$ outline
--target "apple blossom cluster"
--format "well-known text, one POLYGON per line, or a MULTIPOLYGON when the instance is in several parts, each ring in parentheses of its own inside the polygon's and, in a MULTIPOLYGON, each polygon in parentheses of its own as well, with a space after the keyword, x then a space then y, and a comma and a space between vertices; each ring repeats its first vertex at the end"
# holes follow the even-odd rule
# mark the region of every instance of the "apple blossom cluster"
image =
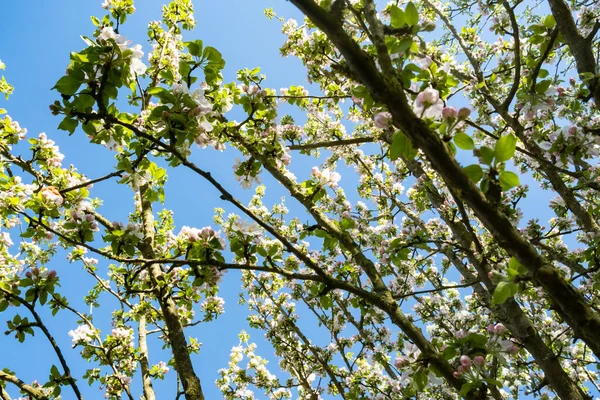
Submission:
POLYGON ((85 324, 79 326, 74 330, 69 331, 69 335, 72 339, 73 345, 76 345, 84 343, 90 343, 94 340, 96 333, 91 329, 89 325, 85 324))
POLYGON ((263 235, 264 230, 258 223, 254 222, 250 222, 237 219, 232 225, 232 230, 239 233, 244 236, 255 238, 257 238, 263 235))
POLYGON ((0 192, 0 205, 5 208, 12 206, 14 204, 21 204, 26 202, 34 193, 38 188, 35 184, 26 184, 22 183, 22 179, 20 176, 16 176, 7 181, 11 184, 6 186, 0 192))
POLYGON ((117 327, 119 328, 114 328, 111 332, 111 336, 116 339, 118 340, 122 340, 122 341, 130 346, 134 346, 133 337, 133 332, 131 329, 122 327, 117 327))
POLYGON ((259 175, 261 171, 260 168, 260 164, 251 159, 243 161, 238 158, 236 158, 234 163, 232 167, 235 172, 235 178, 240 184, 242 188, 247 189, 251 188, 253 184, 260 184, 261 180, 259 175))
POLYGON ((214 319, 225 312, 224 307, 224 301, 221 297, 215 296, 210 296, 203 301, 200 306, 201 310, 205 313, 204 321, 210 321, 214 319))
POLYGON ((92 231, 99 231, 99 226, 94 215, 89 212, 92 210, 91 203, 88 201, 81 201, 75 205, 70 208, 69 213, 70 219, 65 220, 65 224, 69 224, 69 226, 75 226, 74 230, 75 229, 89 229, 92 231))
POLYGON ((0 137, 9 145, 13 145, 26 138, 27 129, 23 128, 19 125, 18 121, 14 121, 9 115, 5 115, 0 118, 0 137))
MULTIPOLYGON (((0 93, 4 94, 6 99, 8 99, 10 95, 11 95, 13 91, 13 87, 8 83, 3 75, 0 78, 0 93)), ((0 70, 5 69, 5 65, 0 59, 0 70)), ((1 114, 5 112, 5 110, 1 109, 0 110, 2 110, 1 114)))
POLYGON ((204 247, 215 247, 215 242, 218 244, 216 247, 218 250, 225 249, 226 244, 220 236, 220 232, 216 231, 209 226, 201 228, 194 228, 186 226, 183 226, 177 236, 178 239, 191 244, 197 243, 204 247))
POLYGON ((191 110, 190 113, 196 117, 198 126, 198 135, 194 140, 197 144, 203 148, 205 148, 209 145, 213 146, 217 149, 223 150, 222 144, 210 137, 210 133, 213 129, 213 125, 207 120, 207 116, 211 115, 213 107, 212 105, 205 96, 205 91, 209 88, 204 82, 191 93, 185 82, 173 84, 173 93, 180 96, 187 95, 196 103, 197 107, 191 110))
POLYGON ((413 105, 413 110, 416 114, 422 118, 430 118, 435 119, 440 117, 444 108, 444 104, 442 99, 440 98, 439 91, 430 87, 424 90, 417 95, 413 105))
POLYGON ((312 174, 317 180, 319 182, 324 185, 331 186, 329 187, 336 188, 338 185, 338 183, 341 179, 341 175, 335 171, 331 171, 328 167, 321 170, 316 166, 311 169, 312 174))
POLYGON ((34 139, 29 141, 32 145, 31 149, 36 152, 38 162, 42 167, 47 166, 55 168, 60 168, 62 165, 62 160, 64 159, 64 155, 60 152, 58 147, 53 140, 48 139, 46 134, 43 132, 39 134, 37 141, 34 139))
POLYGON ((64 201, 63 197, 57 188, 53 186, 44 187, 41 191, 41 195, 46 205, 52 207, 57 208, 63 205, 64 201))
POLYGON ((133 0, 105 0, 102 4, 102 8, 111 11, 112 15, 117 18, 124 14, 127 15, 133 14, 135 12, 135 8, 133 0))
POLYGON ((151 21, 148 26, 150 38, 154 43, 152 45, 152 50, 149 54, 148 58, 150 64, 154 70, 160 70, 165 69, 169 71, 173 74, 173 80, 176 82, 181 80, 181 75, 179 71, 180 53, 183 47, 181 40, 182 36, 178 34, 174 34, 171 30, 165 31, 162 27, 160 21, 151 21))
POLYGON ((150 374, 160 379, 164 379, 166 374, 170 371, 170 369, 164 361, 161 361, 157 364, 153 365, 151 369, 150 370, 150 374))
MULTIPOLYGON (((116 33, 111 26, 106 26, 101 29, 99 34, 96 38, 97 42, 101 44, 110 44, 109 40, 115 42, 122 51, 127 50, 131 42, 127 40, 124 36, 116 33)), ((147 67, 142 60, 144 55, 141 45, 137 44, 130 49, 131 53, 130 68, 131 74, 142 75, 146 73, 147 67)))
POLYGON ((228 368, 219 370, 220 377, 215 381, 224 396, 228 399, 255 399, 254 392, 247 387, 251 384, 263 390, 266 396, 270 399, 292 399, 292 391, 280 383, 276 376, 271 373, 267 368, 268 361, 256 354, 256 344, 249 342, 249 336, 246 332, 242 331, 239 335, 241 342, 239 346, 234 346, 231 350, 228 368), (239 365, 245 358, 249 359, 245 368, 241 368, 239 365))

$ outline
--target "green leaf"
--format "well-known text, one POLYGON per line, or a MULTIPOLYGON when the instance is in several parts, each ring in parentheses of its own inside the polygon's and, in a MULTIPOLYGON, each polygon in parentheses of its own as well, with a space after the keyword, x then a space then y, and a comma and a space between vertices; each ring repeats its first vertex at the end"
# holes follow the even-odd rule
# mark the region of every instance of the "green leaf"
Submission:
POLYGON ((494 291, 492 300, 492 304, 496 305, 504 303, 508 299, 514 296, 518 291, 518 287, 517 283, 504 281, 499 283, 494 291))
POLYGON ((354 228, 355 224, 354 220, 350 218, 343 218, 340 223, 341 228, 345 230, 351 229, 354 228))
POLYGON ((398 7, 394 5, 392 5, 390 9, 391 20, 391 24, 393 28, 400 28, 404 26, 406 24, 404 12, 398 7))
POLYGON ((419 14, 417 9, 413 2, 409 2, 406 7, 404 12, 405 16, 406 23, 410 26, 412 26, 416 25, 419 21, 419 14))
POLYGON ((512 268, 516 270, 520 269, 521 265, 517 259, 515 257, 511 257, 511 258, 508 263, 509 268, 512 268))
POLYGON ((503 171, 499 176, 499 181, 501 186, 504 191, 510 190, 511 188, 516 187, 520 185, 520 181, 518 175, 513 172, 509 171, 503 171))
POLYGON ((514 257, 511 257, 511 258, 508 263, 508 267, 507 269, 508 275, 510 278, 514 278, 527 275, 528 271, 525 267, 520 264, 518 260, 514 257))
POLYGON ((462 385, 460 390, 459 395, 463 397, 466 397, 469 392, 473 389, 477 387, 477 384, 473 382, 467 382, 462 385))
POLYGON ((551 29, 555 26, 556 22, 555 19, 552 14, 550 14, 546 16, 547 17, 543 20, 543 24, 546 28, 551 29))
POLYGON ((74 95, 80 87, 81 83, 79 80, 69 75, 66 75, 59 79, 55 86, 51 89, 56 89, 60 93, 66 95, 74 95))
POLYGON ((517 139, 513 134, 507 134, 509 135, 502 136, 497 142, 495 146, 494 153, 496 162, 504 162, 511 159, 516 149, 516 145, 517 139))
POLYGON ((89 61, 87 54, 78 53, 74 52, 71 52, 70 55, 70 59, 76 61, 84 63, 90 62, 89 61))
POLYGON ((196 41, 192 41, 184 43, 187 47, 189 52, 192 56, 200 56, 202 53, 203 46, 203 42, 200 40, 194 40, 196 41))
POLYGON ((41 305, 44 305, 47 301, 48 296, 48 292, 45 290, 41 290, 39 293, 39 301, 41 305))
POLYGON ((486 345, 488 340, 487 336, 481 334, 475 333, 470 333, 464 338, 465 342, 469 343, 473 346, 471 347, 481 348, 485 348, 486 345))
POLYGON ((78 96, 77 96, 72 105, 74 110, 82 112, 86 112, 91 107, 95 104, 95 100, 91 95, 87 94, 82 94, 78 96))
POLYGON ((457 355, 457 352, 455 348, 451 346, 447 346, 443 351, 442 354, 445 360, 449 360, 453 358, 457 355))
POLYGON ((483 380, 487 383, 491 385, 494 385, 498 387, 502 387, 504 385, 499 380, 490 378, 484 378, 483 380))
POLYGON ((413 39, 410 37, 404 37, 398 42, 398 46, 396 47, 395 52, 401 53, 405 53, 406 51, 410 49, 413 43, 413 39))
POLYGON ((413 381, 419 391, 423 391, 427 385, 428 381, 428 374, 423 367, 419 367, 413 376, 413 381))
POLYGON ((325 295, 326 296, 321 296, 319 300, 322 307, 326 310, 332 307, 333 303, 330 297, 325 295))
POLYGON ((481 148, 475 151, 474 151, 474 155, 478 157, 483 164, 487 165, 491 165, 494 157, 494 150, 486 146, 482 146, 481 148), (475 154, 476 151, 477 154, 475 154))
POLYGON ((176 98, 172 93, 171 91, 163 87, 157 86, 148 88, 147 93, 152 95, 160 99, 163 104, 167 104, 169 103, 174 104, 177 102, 176 98))
POLYGON ((535 85, 535 91, 539 94, 545 94, 547 90, 548 90, 552 83, 552 80, 550 79, 546 79, 548 80, 543 80, 539 82, 535 85))
POLYGON ((220 77, 220 71, 225 67, 225 62, 222 57, 222 54, 216 49, 212 47, 208 46, 203 50, 202 58, 208 60, 207 64, 204 68, 205 77, 208 84, 212 84, 216 82, 220 77))
POLYGON ((95 41, 86 36, 80 36, 80 37, 87 45, 92 47, 97 45, 95 41))
POLYGON ((398 159, 401 155, 408 160, 412 160, 416 156, 417 152, 409 138, 404 134, 400 131, 396 131, 392 137, 392 143, 390 147, 390 158, 392 161, 398 159))
POLYGON ((69 117, 65 117, 60 124, 59 123, 58 129, 67 131, 71 133, 75 133, 74 132, 78 125, 78 121, 76 119, 72 119, 69 117))
POLYGON ((454 142, 456 146, 464 150, 473 150, 475 147, 473 139, 470 136, 463 132, 458 132, 454 137, 454 142))
POLYGON ((479 182, 482 178, 484 174, 482 169, 480 165, 476 164, 473 164, 463 168, 463 170, 468 177, 475 183, 479 182))

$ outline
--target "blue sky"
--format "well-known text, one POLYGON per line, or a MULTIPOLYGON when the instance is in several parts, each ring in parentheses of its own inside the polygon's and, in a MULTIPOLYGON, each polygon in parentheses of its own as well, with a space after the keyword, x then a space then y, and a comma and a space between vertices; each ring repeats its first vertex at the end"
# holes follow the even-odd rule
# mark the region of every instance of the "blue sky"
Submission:
MULTIPOLYGON (((93 178, 112 172, 113 161, 111 153, 102 147, 90 145, 82 132, 78 131, 72 136, 57 130, 60 118, 51 116, 48 106, 59 97, 51 88, 64 73, 69 61, 69 52, 85 48, 79 35, 92 36, 94 28, 90 20, 91 15, 102 16, 101 0, 62 0, 58 2, 34 1, 5 1, 0 29, 0 59, 7 65, 3 73, 16 90, 9 101, 0 100, 0 106, 7 109, 12 118, 28 129, 28 138, 45 131, 51 139, 56 141, 65 157, 62 165, 72 164, 89 177, 93 178)), ((280 32, 281 24, 276 20, 269 21, 263 14, 263 9, 273 7, 280 16, 298 18, 299 14, 289 3, 281 0, 225 0, 221 1, 197 1, 195 5, 197 26, 194 32, 184 32, 184 40, 200 39, 221 51, 227 63, 224 73, 224 82, 234 81, 237 69, 260 66, 267 77, 269 86, 275 88, 305 83, 303 65, 296 59, 283 59, 278 51, 285 38, 280 32)), ((208 399, 222 397, 213 384, 218 369, 226 366, 231 347, 238 344, 237 335, 241 329, 247 329, 245 308, 238 305, 239 273, 231 272, 225 276, 221 294, 225 299, 226 313, 216 321, 189 331, 188 335, 196 336, 203 344, 200 355, 193 360, 208 399)), ((213 190, 197 177, 182 169, 169 172, 166 207, 174 210, 177 225, 204 226, 212 224, 213 207, 226 207, 213 190)), ((9 367, 28 383, 35 379, 46 380, 50 366, 59 362, 39 332, 34 338, 29 337, 22 345, 10 337, 0 336, 0 368, 9 367)), ((80 267, 59 256, 51 263, 61 278, 62 292, 79 311, 88 312, 82 298, 93 283, 80 267)), ((145 0, 136 2, 137 11, 119 31, 129 39, 141 44, 146 55, 150 49, 146 36, 147 22, 160 19, 161 0, 145 0)), ((192 156, 195 162, 211 171, 225 186, 244 199, 248 200, 254 191, 241 191, 233 176, 231 167, 235 153, 204 152, 192 156)), ((97 185, 91 195, 102 197, 104 204, 101 211, 111 220, 125 220, 131 208, 132 193, 129 188, 106 183, 97 185)), ((49 329, 63 349, 72 370, 81 375, 87 365, 80 360, 78 349, 72 350, 67 332, 77 326, 75 319, 65 312, 60 312, 57 317, 45 319, 49 329)), ((105 331, 110 328, 98 314, 113 310, 116 304, 108 297, 101 297, 101 309, 93 311, 97 322, 105 331)), ((174 398, 174 379, 155 382, 158 398, 174 398)), ((102 398, 97 387, 88 388, 82 379, 79 383, 85 398, 102 398)), ((259 343, 259 352, 267 356, 268 350, 260 332, 250 330, 251 339, 259 343)), ((169 358, 160 354, 159 346, 151 350, 151 364, 169 358)), ((74 398, 68 387, 63 390, 63 399, 74 398)), ((108 264, 101 260, 98 271, 102 274, 108 264)), ((278 202, 282 192, 271 198, 278 202)))

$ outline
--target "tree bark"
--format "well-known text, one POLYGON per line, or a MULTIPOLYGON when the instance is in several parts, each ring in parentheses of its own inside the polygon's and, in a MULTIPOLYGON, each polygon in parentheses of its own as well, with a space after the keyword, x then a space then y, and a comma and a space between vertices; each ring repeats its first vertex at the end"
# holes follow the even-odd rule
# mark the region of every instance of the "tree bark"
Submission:
MULTIPOLYGON (((167 329, 167 338, 171 346, 177 372, 181 380, 186 400, 204 400, 204 396, 202 390, 200 380, 194 371, 181 321, 178 316, 177 307, 168 290, 159 286, 158 280, 164 274, 159 264, 152 264, 149 269, 152 284, 156 287, 155 294, 159 303, 167 329)), ((151 203, 144 197, 148 186, 144 186, 139 190, 141 201, 141 213, 144 238, 138 246, 143 256, 148 259, 155 259, 154 244, 154 218, 151 203)))
MULTIPOLYGON (((150 375, 147 340, 146 317, 142 314, 140 317, 138 324, 138 336, 140 356, 140 364, 142 376, 142 383, 145 400, 154 400, 156 399, 150 375)), ((144 297, 140 294, 140 302, 144 302, 144 297)))
MULTIPOLYGON (((571 10, 564 0, 547 0, 555 20, 558 28, 564 37, 575 60, 579 74, 592 74, 593 77, 587 81, 586 85, 594 99, 596 108, 600 110, 600 79, 598 75, 596 59, 592 48, 593 36, 583 37, 580 33, 573 18, 571 10)), ((593 33, 597 32, 596 28, 593 33)))

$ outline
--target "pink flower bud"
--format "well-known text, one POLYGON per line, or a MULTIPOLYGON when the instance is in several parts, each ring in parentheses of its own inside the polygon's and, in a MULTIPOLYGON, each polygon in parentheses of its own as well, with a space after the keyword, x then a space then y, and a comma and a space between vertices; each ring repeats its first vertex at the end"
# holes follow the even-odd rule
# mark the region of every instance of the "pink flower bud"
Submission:
POLYGON ((518 347, 513 345, 513 346, 510 347, 508 351, 510 354, 515 355, 519 352, 519 348, 518 347))
POLYGON ((439 100, 439 92, 436 90, 432 88, 428 88, 418 94, 416 99, 417 105, 422 106, 426 108, 435 103, 439 100))
POLYGON ((494 333, 495 331, 495 325, 493 324, 489 324, 491 325, 488 325, 487 329, 489 333, 494 333))
POLYGON ((394 362, 394 365, 398 368, 402 368, 410 364, 409 360, 404 356, 398 356, 394 362))
POLYGON ((473 361, 474 361, 475 364, 479 366, 484 366, 485 364, 485 358, 483 356, 477 355, 479 356, 475 356, 473 361))
POLYGON ((494 326, 494 333, 495 333, 499 335, 503 334, 506 330, 505 326, 503 324, 499 323, 494 326))
POLYGON ((458 115, 458 111, 455 107, 449 106, 448 107, 444 107, 442 110, 442 118, 446 120, 451 119, 456 119, 458 115))
POLYGON ((462 366, 466 368, 469 368, 471 364, 471 358, 467 355, 462 355, 459 360, 462 366))
POLYGON ((60 110, 59 106, 58 106, 55 104, 51 104, 49 107, 53 115, 58 115, 60 110))
POLYGON ((458 119, 461 120, 467 119, 470 115, 471 113, 471 109, 466 107, 462 107, 458 112, 458 119))
POLYGON ((55 278, 57 274, 58 273, 54 270, 50 270, 52 271, 49 271, 48 276, 48 278, 55 278))
POLYGON ((374 123, 377 128, 384 129, 388 127, 389 127, 392 117, 390 113, 388 112, 379 112, 374 118, 374 123))
POLYGON ((464 330, 460 330, 455 333, 455 337, 458 339, 462 339, 462 338, 466 337, 466 332, 464 330))

